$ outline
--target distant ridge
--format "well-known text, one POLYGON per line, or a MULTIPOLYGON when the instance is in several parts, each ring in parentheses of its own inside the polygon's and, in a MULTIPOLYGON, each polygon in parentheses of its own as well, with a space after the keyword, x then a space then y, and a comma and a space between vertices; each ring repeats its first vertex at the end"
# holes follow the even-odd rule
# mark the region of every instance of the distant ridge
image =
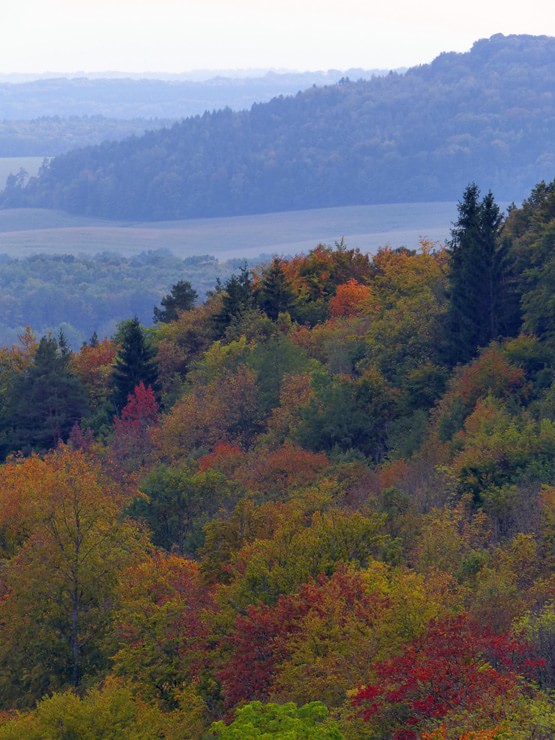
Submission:
POLYGON ((468 182, 477 181, 482 189, 492 189, 499 200, 521 200, 540 179, 552 179, 555 167, 555 38, 499 34, 476 42, 468 53, 443 53, 431 63, 370 80, 352 81, 346 78, 336 84, 311 88, 292 97, 280 97, 238 113, 227 109, 190 118, 169 128, 119 142, 81 149, 54 158, 41 175, 24 186, 14 180, 2 196, 2 205, 58 208, 76 214, 114 218, 150 220, 221 216, 362 204, 457 200, 468 182))

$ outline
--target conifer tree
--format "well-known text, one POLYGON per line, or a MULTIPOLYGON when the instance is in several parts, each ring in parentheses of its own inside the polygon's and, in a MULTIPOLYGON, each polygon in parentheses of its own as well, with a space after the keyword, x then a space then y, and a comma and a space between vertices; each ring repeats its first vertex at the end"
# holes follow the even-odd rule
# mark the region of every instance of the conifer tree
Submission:
POLYGON ((262 311, 272 320, 276 320, 280 312, 291 312, 295 305, 295 296, 289 283, 286 278, 279 258, 274 258, 270 266, 264 271, 260 285, 257 294, 257 302, 262 311))
POLYGON ((41 451, 54 447, 61 440, 66 441, 72 428, 85 414, 87 405, 85 390, 79 379, 70 372, 68 365, 70 352, 62 336, 59 341, 52 337, 43 337, 39 344, 32 363, 27 371, 18 376, 15 380, 10 398, 2 416, 2 444, 4 454, 12 451, 21 450, 26 453, 36 450, 41 451))
POLYGON ((133 393, 135 388, 142 381, 146 387, 151 387, 156 393, 158 389, 158 371, 154 361, 155 351, 148 343, 143 330, 137 317, 122 324, 120 328, 120 348, 117 355, 112 377, 114 386, 112 400, 118 414, 127 403, 129 395, 133 393))
POLYGON ((187 311, 192 309, 198 297, 197 293, 192 287, 189 281, 182 280, 172 286, 170 293, 164 297, 161 301, 162 308, 154 307, 154 322, 167 323, 178 319, 178 311, 187 311))
POLYGON ((483 347, 497 337, 511 335, 518 331, 519 323, 516 294, 512 285, 511 267, 505 243, 499 239, 503 218, 491 192, 480 201, 480 192, 476 184, 472 183, 466 189, 458 208, 458 219, 451 232, 450 250, 451 254, 449 281, 450 285, 449 346, 449 359, 453 364, 470 361, 479 347, 483 347))
POLYGON ((234 275, 225 283, 222 293, 222 308, 220 312, 214 316, 214 323, 219 336, 223 336, 227 327, 235 320, 236 320, 243 314, 254 307, 254 300, 252 280, 251 275, 246 265, 240 268, 239 275, 234 275))

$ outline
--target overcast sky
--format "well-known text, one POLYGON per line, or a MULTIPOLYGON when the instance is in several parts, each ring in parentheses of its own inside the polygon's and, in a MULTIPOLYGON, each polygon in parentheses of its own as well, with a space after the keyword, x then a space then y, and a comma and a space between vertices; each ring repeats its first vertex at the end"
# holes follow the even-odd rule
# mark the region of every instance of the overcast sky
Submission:
POLYGON ((499 33, 519 33, 555 35, 555 14, 546 0, 505 0, 470 0, 455 3, 447 0, 233 0, 3 0, 0 26, 0 73, 102 71, 150 72, 154 71, 181 72, 197 69, 231 69, 264 68, 310 70, 336 68, 393 68, 429 62, 442 51, 467 51, 475 40, 499 33))

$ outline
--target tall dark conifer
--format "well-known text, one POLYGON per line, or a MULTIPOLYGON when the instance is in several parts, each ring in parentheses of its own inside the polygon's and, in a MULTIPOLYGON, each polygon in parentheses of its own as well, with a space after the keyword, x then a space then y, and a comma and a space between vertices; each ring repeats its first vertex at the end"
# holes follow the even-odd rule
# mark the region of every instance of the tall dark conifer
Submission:
POLYGON ((78 422, 86 412, 87 404, 85 391, 79 379, 70 372, 68 362, 71 353, 62 336, 59 341, 51 337, 43 337, 38 346, 33 362, 28 369, 15 379, 8 403, 4 409, 0 423, 2 430, 2 439, 0 446, 3 455, 18 450, 28 453, 35 450, 41 451, 54 447, 61 440, 66 441, 74 424, 78 422))
POLYGON ((291 312, 294 308, 296 300, 291 287, 285 275, 279 258, 274 258, 271 264, 263 273, 261 282, 257 292, 257 302, 262 311, 272 320, 276 320, 280 312, 291 312))
POLYGON ((511 268, 506 246, 499 238, 503 219, 491 192, 480 201, 480 192, 475 183, 468 186, 458 207, 459 216, 451 232, 450 249, 451 253, 450 270, 449 358, 452 363, 466 362, 472 358, 479 347, 483 347, 496 338, 513 334, 518 331, 519 321, 516 295, 512 281, 511 268))
POLYGON ((156 353, 146 340, 144 332, 136 316, 122 325, 120 329, 120 348, 116 358, 115 366, 113 372, 113 389, 112 400, 118 414, 127 403, 129 394, 133 393, 136 386, 142 381, 146 387, 150 386, 156 393, 158 389, 158 373, 154 358, 156 353))
POLYGON ((222 291, 222 308, 220 312, 214 316, 214 323, 217 333, 221 338, 229 325, 247 311, 254 307, 254 301, 253 286, 250 272, 246 266, 241 267, 238 275, 233 275, 225 284, 222 291))

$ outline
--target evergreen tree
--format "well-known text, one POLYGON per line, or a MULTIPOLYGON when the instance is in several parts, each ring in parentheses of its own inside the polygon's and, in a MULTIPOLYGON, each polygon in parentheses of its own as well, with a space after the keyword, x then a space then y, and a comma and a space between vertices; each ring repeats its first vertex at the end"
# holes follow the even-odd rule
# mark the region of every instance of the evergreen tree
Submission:
POLYGON ((18 450, 28 453, 34 450, 41 451, 54 447, 61 440, 66 441, 73 427, 87 411, 86 393, 79 379, 70 372, 68 364, 70 353, 62 337, 59 341, 51 337, 42 337, 33 360, 28 370, 15 378, 11 394, 1 417, 3 454, 18 450))
POLYGON ((296 300, 292 289, 285 275, 279 258, 274 258, 270 266, 263 273, 261 282, 257 292, 257 302, 261 310, 272 320, 276 320, 280 312, 292 311, 294 309, 296 300))
POLYGON ((154 322, 167 323, 178 319, 178 311, 188 311, 192 309, 198 297, 198 295, 189 282, 184 280, 178 282, 172 286, 170 293, 161 300, 162 309, 154 307, 154 322))
POLYGON ((220 312, 214 316, 214 323, 219 336, 223 336, 227 327, 244 313, 254 307, 254 298, 252 281, 250 273, 246 265, 241 267, 239 275, 233 275, 225 284, 222 291, 222 308, 220 312))
POLYGON ((146 340, 144 332, 137 317, 121 324, 118 338, 120 346, 113 371, 113 389, 112 400, 118 414, 127 403, 129 395, 133 393, 136 386, 142 381, 146 387, 150 386, 154 391, 158 392, 158 374, 156 365, 154 361, 155 351, 146 340))
POLYGON ((478 348, 486 346, 492 339, 517 333, 519 326, 518 303, 512 280, 510 261, 506 244, 499 239, 503 219, 490 191, 480 202, 480 191, 473 182, 466 189, 458 208, 458 219, 451 232, 450 249, 451 253, 450 270, 449 360, 454 364, 471 360, 478 348))

